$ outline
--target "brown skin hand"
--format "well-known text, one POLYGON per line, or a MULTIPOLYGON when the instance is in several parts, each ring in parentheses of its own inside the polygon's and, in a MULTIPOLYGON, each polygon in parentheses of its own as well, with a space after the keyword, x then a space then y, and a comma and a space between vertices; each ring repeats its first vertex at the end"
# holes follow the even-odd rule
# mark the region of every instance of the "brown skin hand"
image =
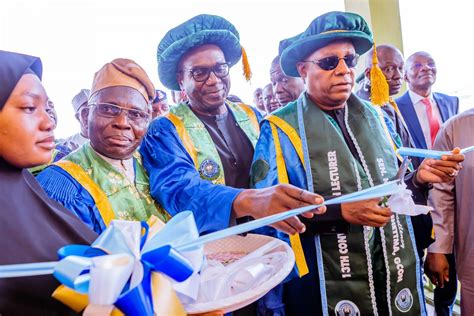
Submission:
POLYGON ((443 288, 444 286, 444 282, 449 282, 449 264, 445 254, 437 253, 428 253, 425 262, 424 266, 425 268, 425 272, 430 279, 432 283, 438 287, 443 288))
MULTIPOLYGON (((279 185, 263 189, 250 189, 242 191, 236 198, 233 203, 233 210, 237 218, 245 216, 251 216, 256 219, 272 215, 292 209, 310 205, 319 204, 323 203, 323 198, 319 195, 309 192, 288 184, 279 185)), ((305 226, 296 216, 274 224, 273 227, 286 233, 292 235, 296 233, 303 233, 305 230, 305 226)), ((304 213, 303 216, 310 218, 317 214, 323 214, 327 208, 323 206, 311 212, 304 213)))
POLYGON ((453 180, 453 173, 457 174, 458 171, 462 169, 461 163, 464 161, 465 157, 464 155, 460 154, 460 148, 456 148, 452 151, 452 155, 443 155, 440 160, 430 159, 425 159, 419 167, 417 172, 416 181, 421 184, 430 183, 441 183, 448 182, 453 180))

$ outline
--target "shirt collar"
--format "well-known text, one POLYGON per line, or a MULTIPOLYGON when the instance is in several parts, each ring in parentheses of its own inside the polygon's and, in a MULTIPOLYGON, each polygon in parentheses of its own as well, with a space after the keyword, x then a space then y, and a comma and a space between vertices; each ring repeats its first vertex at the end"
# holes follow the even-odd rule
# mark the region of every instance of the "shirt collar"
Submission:
POLYGON ((111 165, 116 169, 122 173, 132 182, 133 182, 134 177, 135 173, 134 166, 134 160, 133 155, 131 158, 122 160, 110 158, 103 155, 94 150, 94 149, 91 145, 91 149, 100 157, 105 161, 111 165))
MULTIPOLYGON (((410 90, 409 91, 409 95, 413 105, 414 105, 418 104, 421 100, 425 99, 425 97, 418 94, 410 90)), ((433 104, 433 99, 432 94, 431 92, 428 97, 433 104)))

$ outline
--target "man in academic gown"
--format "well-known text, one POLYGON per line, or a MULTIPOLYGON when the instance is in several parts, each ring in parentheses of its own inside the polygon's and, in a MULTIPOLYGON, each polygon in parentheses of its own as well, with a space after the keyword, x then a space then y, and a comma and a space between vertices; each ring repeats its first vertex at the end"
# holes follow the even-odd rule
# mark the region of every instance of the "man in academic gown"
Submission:
MULTIPOLYGON (((387 133, 381 109, 363 101, 351 93, 354 82, 358 55, 367 52, 373 45, 372 34, 365 20, 355 13, 329 12, 315 19, 297 40, 282 52, 281 66, 286 75, 303 77, 305 91, 299 98, 265 118, 256 148, 252 170, 252 181, 258 189, 281 183, 289 183, 329 197, 358 191, 387 181, 395 177, 398 167, 390 137, 387 133)), ((302 255, 295 255, 299 276, 285 284, 284 300, 289 315, 303 315, 310 311, 316 315, 345 314, 355 315, 378 314, 383 315, 426 314, 421 285, 421 276, 410 217, 394 214, 375 199, 340 205, 341 221, 349 225, 351 230, 339 233, 328 231, 323 235, 319 229, 311 229, 319 224, 317 217, 308 224, 306 234, 289 236, 293 249, 303 247, 302 255)), ((458 170, 462 155, 449 155, 448 161, 430 160, 416 172, 405 176, 405 183, 411 188, 430 182, 446 181, 453 170, 458 170), (432 169, 442 169, 441 173, 434 173, 432 169)))
POLYGON ((89 142, 60 161, 47 168, 38 176, 38 180, 50 197, 64 205, 78 216, 97 233, 101 233, 113 219, 146 221, 151 215, 155 215, 166 222, 170 217, 150 196, 148 176, 142 165, 140 156, 136 151, 146 131, 151 118, 151 102, 155 96, 155 89, 145 71, 131 59, 116 59, 105 65, 95 74, 87 107, 83 109, 81 113, 88 129, 89 142))

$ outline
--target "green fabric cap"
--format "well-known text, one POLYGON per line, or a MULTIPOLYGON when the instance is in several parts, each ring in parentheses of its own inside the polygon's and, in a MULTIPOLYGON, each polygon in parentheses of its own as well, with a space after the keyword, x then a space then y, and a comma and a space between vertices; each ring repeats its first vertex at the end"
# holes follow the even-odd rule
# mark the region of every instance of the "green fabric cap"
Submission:
POLYGON ((320 16, 313 20, 309 26, 291 45, 284 49, 281 55, 281 67, 286 75, 294 77, 300 77, 296 67, 297 63, 303 60, 310 54, 336 40, 346 39, 351 40, 357 53, 361 55, 369 50, 373 44, 372 33, 366 21, 359 15, 354 13, 333 11, 320 16))
POLYGON ((225 56, 227 62, 232 66, 238 62, 242 55, 239 34, 235 26, 222 17, 213 15, 202 14, 194 17, 169 31, 167 33, 158 45, 157 55, 158 65, 158 75, 163 85, 172 90, 180 90, 176 75, 178 71, 178 66, 181 59, 190 49, 206 44, 215 44, 221 48, 225 56))
POLYGON ((297 40, 301 35, 302 34, 299 34, 295 36, 290 38, 284 39, 279 42, 278 55, 281 56, 283 51, 297 40))

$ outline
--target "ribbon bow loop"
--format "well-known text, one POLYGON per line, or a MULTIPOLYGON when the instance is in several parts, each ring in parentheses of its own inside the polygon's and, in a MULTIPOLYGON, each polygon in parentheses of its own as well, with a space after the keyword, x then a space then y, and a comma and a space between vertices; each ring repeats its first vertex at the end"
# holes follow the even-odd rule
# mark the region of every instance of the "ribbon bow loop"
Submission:
MULTIPOLYGON (((161 231, 154 226, 163 224, 157 223, 156 219, 152 219, 150 226, 144 222, 135 222, 115 220, 110 225, 96 240, 91 246, 77 245, 69 245, 62 248, 58 251, 59 261, 55 268, 54 275, 59 281, 68 287, 80 293, 89 293, 89 303, 103 305, 114 305, 128 315, 154 315, 153 296, 152 278, 152 273, 161 273, 178 282, 186 281, 194 272, 193 265, 181 253, 174 249, 172 244, 177 238, 177 232, 185 230, 179 220, 171 220, 161 231)), ((192 213, 185 216, 191 219, 186 223, 188 231, 194 231, 193 238, 199 237, 192 213)))

